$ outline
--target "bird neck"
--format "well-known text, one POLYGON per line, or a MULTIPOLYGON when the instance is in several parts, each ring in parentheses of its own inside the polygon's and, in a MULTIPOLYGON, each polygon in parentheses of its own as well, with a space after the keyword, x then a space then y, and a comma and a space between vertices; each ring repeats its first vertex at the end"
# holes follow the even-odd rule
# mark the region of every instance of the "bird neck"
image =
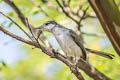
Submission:
POLYGON ((52 31, 53 35, 56 35, 54 36, 59 35, 63 33, 63 28, 58 25, 56 25, 56 26, 52 31), (58 26, 59 26, 59 27, 58 28, 58 26))

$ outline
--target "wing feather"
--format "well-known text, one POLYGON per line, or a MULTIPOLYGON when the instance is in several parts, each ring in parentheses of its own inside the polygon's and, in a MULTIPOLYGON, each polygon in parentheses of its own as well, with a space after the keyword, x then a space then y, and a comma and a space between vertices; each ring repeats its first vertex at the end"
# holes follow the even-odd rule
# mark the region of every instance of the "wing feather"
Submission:
POLYGON ((83 53, 82 52, 83 56, 83 59, 86 60, 87 60, 87 54, 85 49, 82 43, 80 38, 74 31, 70 30, 70 35, 74 41, 81 49, 83 53))

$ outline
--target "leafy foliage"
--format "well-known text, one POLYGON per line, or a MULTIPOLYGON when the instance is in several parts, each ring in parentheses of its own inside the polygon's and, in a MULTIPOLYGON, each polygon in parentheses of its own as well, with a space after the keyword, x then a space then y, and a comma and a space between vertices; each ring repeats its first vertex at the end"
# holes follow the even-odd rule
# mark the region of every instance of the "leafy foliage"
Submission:
MULTIPOLYGON (((8 63, 8 65, 9 66, 5 67, 1 65, 0 68, 0 80, 77 80, 77 79, 70 71, 68 67, 67 67, 62 63, 53 59, 52 59, 41 52, 40 50, 36 49, 31 49, 34 48, 28 45, 23 45, 22 48, 23 50, 27 51, 27 57, 17 62, 17 65, 11 67, 8 63)), ((45 1, 52 3, 52 6, 56 6, 58 7, 57 3, 53 0, 13 0, 13 1, 19 8, 23 13, 29 20, 32 25, 37 26, 38 26, 49 20, 53 20, 52 19, 56 21, 62 25, 71 29, 74 29, 74 24, 68 17, 67 18, 63 12, 59 11, 54 8, 49 7, 49 5, 47 5, 45 1)), ((113 59, 114 60, 109 60, 102 57, 91 54, 89 56, 90 63, 102 72, 114 80, 119 80, 120 78, 120 62, 119 58, 116 54, 116 52, 114 51, 112 46, 107 38, 101 38, 89 36, 84 35, 84 39, 87 46, 87 47, 102 51, 108 52, 113 54, 117 56, 113 59)), ((88 32, 93 33, 93 32, 98 33, 104 33, 104 32, 101 27, 98 20, 96 19, 85 19, 83 23, 83 27, 81 28, 84 32, 88 32)), ((86 0, 71 0, 70 7, 73 9, 75 9, 79 4, 80 3, 84 2, 86 0)), ((12 11, 7 14, 10 16, 14 19, 21 25, 23 26, 23 25, 18 17, 14 11, 12 11)), ((49 33, 46 34, 46 31, 45 33, 48 37, 49 40, 53 40, 51 43, 54 44, 54 42, 53 37, 54 36, 49 35, 49 33)), ((93 80, 87 76, 83 71, 82 73, 86 80, 93 80)), ((10 24, 9 23, 8 27, 15 27, 10 24)), ((90 8, 88 12, 94 12, 90 8)), ((6 22, 3 22, 2 25, 5 25, 6 22)), ((87 6, 85 4, 85 6, 83 8, 87 6)), ((6 8, 9 9, 10 7, 6 8)), ((58 46, 56 43, 55 46, 56 44, 58 48, 58 46)))

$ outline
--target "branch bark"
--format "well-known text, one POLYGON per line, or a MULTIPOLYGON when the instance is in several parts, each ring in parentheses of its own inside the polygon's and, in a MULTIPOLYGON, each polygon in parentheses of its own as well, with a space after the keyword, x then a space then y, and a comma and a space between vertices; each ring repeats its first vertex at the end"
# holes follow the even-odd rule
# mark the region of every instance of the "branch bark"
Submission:
POLYGON ((78 64, 76 65, 80 68, 78 69, 82 69, 86 74, 87 72, 87 76, 88 75, 94 79, 95 80, 111 80, 111 79, 107 77, 102 73, 100 72, 95 68, 89 64, 81 60, 80 60, 78 64))
POLYGON ((115 0, 88 0, 90 4, 95 12, 97 16, 100 21, 103 28, 110 40, 111 41, 114 48, 120 57, 120 13, 117 6, 114 1, 115 0))
POLYGON ((75 76, 80 80, 84 80, 84 78, 82 76, 80 72, 79 73, 77 69, 75 69, 77 68, 70 64, 72 63, 68 60, 70 59, 67 59, 59 53, 57 52, 53 49, 48 49, 42 46, 43 45, 38 45, 38 44, 35 40, 34 42, 32 41, 26 40, 21 37, 18 36, 8 31, 0 26, 0 30, 6 34, 12 37, 12 38, 16 38, 15 39, 25 43, 36 47, 37 48, 41 49, 42 51, 43 52, 49 56, 53 58, 55 58, 61 61, 67 65, 75 76))

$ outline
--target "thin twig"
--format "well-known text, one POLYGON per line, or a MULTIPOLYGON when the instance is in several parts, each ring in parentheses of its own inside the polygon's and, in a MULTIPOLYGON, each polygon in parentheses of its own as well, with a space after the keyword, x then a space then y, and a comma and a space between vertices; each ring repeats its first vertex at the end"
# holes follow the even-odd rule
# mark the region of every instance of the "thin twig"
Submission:
POLYGON ((39 29, 37 39, 37 41, 42 33, 41 29, 40 31, 39 29))
POLYGON ((82 32, 82 34, 89 36, 98 37, 102 38, 106 38, 107 36, 105 34, 95 33, 90 33, 82 32))
POLYGON ((68 16, 71 16, 71 17, 76 16, 78 17, 80 16, 76 15, 76 13, 71 9, 69 1, 67 3, 66 0, 62 0, 63 6, 64 8, 62 9, 66 9, 65 10, 68 14, 72 14, 68 16), (74 16, 72 16, 72 15, 73 15, 74 16))
POLYGON ((84 5, 87 5, 87 1, 83 2, 81 4, 81 1, 76 12, 76 13, 80 18, 81 16, 80 17, 79 13, 81 9, 83 12, 84 14, 84 9, 83 11, 82 9, 84 5))
POLYGON ((80 17, 82 16, 79 16, 79 13, 83 6, 83 5, 80 4, 78 10, 77 9, 76 14, 80 17))
POLYGON ((84 18, 84 16, 85 16, 88 9, 89 9, 89 5, 84 11, 83 9, 83 14, 81 18, 80 19, 79 24, 81 24, 81 22, 84 18))
POLYGON ((65 15, 71 19, 75 22, 78 23, 78 21, 71 16, 70 17, 70 13, 66 12, 64 8, 59 1, 60 0, 56 0, 57 3, 61 8, 65 14, 65 15))
POLYGON ((38 38, 37 40, 33 33, 31 27, 27 18, 26 17, 26 21, 30 32, 31 32, 32 36, 36 41, 40 48, 41 48, 40 44, 39 43, 38 38))
MULTIPOLYGON (((31 28, 27 18, 26 19, 26 23, 29 30, 32 35, 32 38, 34 39, 34 35, 31 28)), ((33 40, 33 41, 34 41, 34 40, 33 40)))
MULTIPOLYGON (((8 31, 0 26, 0 30, 6 34, 12 37, 13 38, 14 38, 22 42, 26 43, 30 45, 34 45, 33 46, 37 43, 27 40, 23 39, 23 38, 16 35, 8 31)), ((37 45, 36 46, 37 48, 37 45)))
POLYGON ((28 36, 28 39, 29 37, 32 41, 32 39, 28 33, 26 32, 25 31, 20 25, 13 20, 8 16, 1 12, 0 13, 1 14, 6 17, 11 21, 21 30, 28 36))
POLYGON ((81 16, 80 19, 78 23, 77 22, 78 26, 78 30, 80 30, 81 25, 82 27, 81 23, 84 19, 84 15, 85 16, 88 9, 89 9, 89 5, 83 12, 82 18, 81 16))

